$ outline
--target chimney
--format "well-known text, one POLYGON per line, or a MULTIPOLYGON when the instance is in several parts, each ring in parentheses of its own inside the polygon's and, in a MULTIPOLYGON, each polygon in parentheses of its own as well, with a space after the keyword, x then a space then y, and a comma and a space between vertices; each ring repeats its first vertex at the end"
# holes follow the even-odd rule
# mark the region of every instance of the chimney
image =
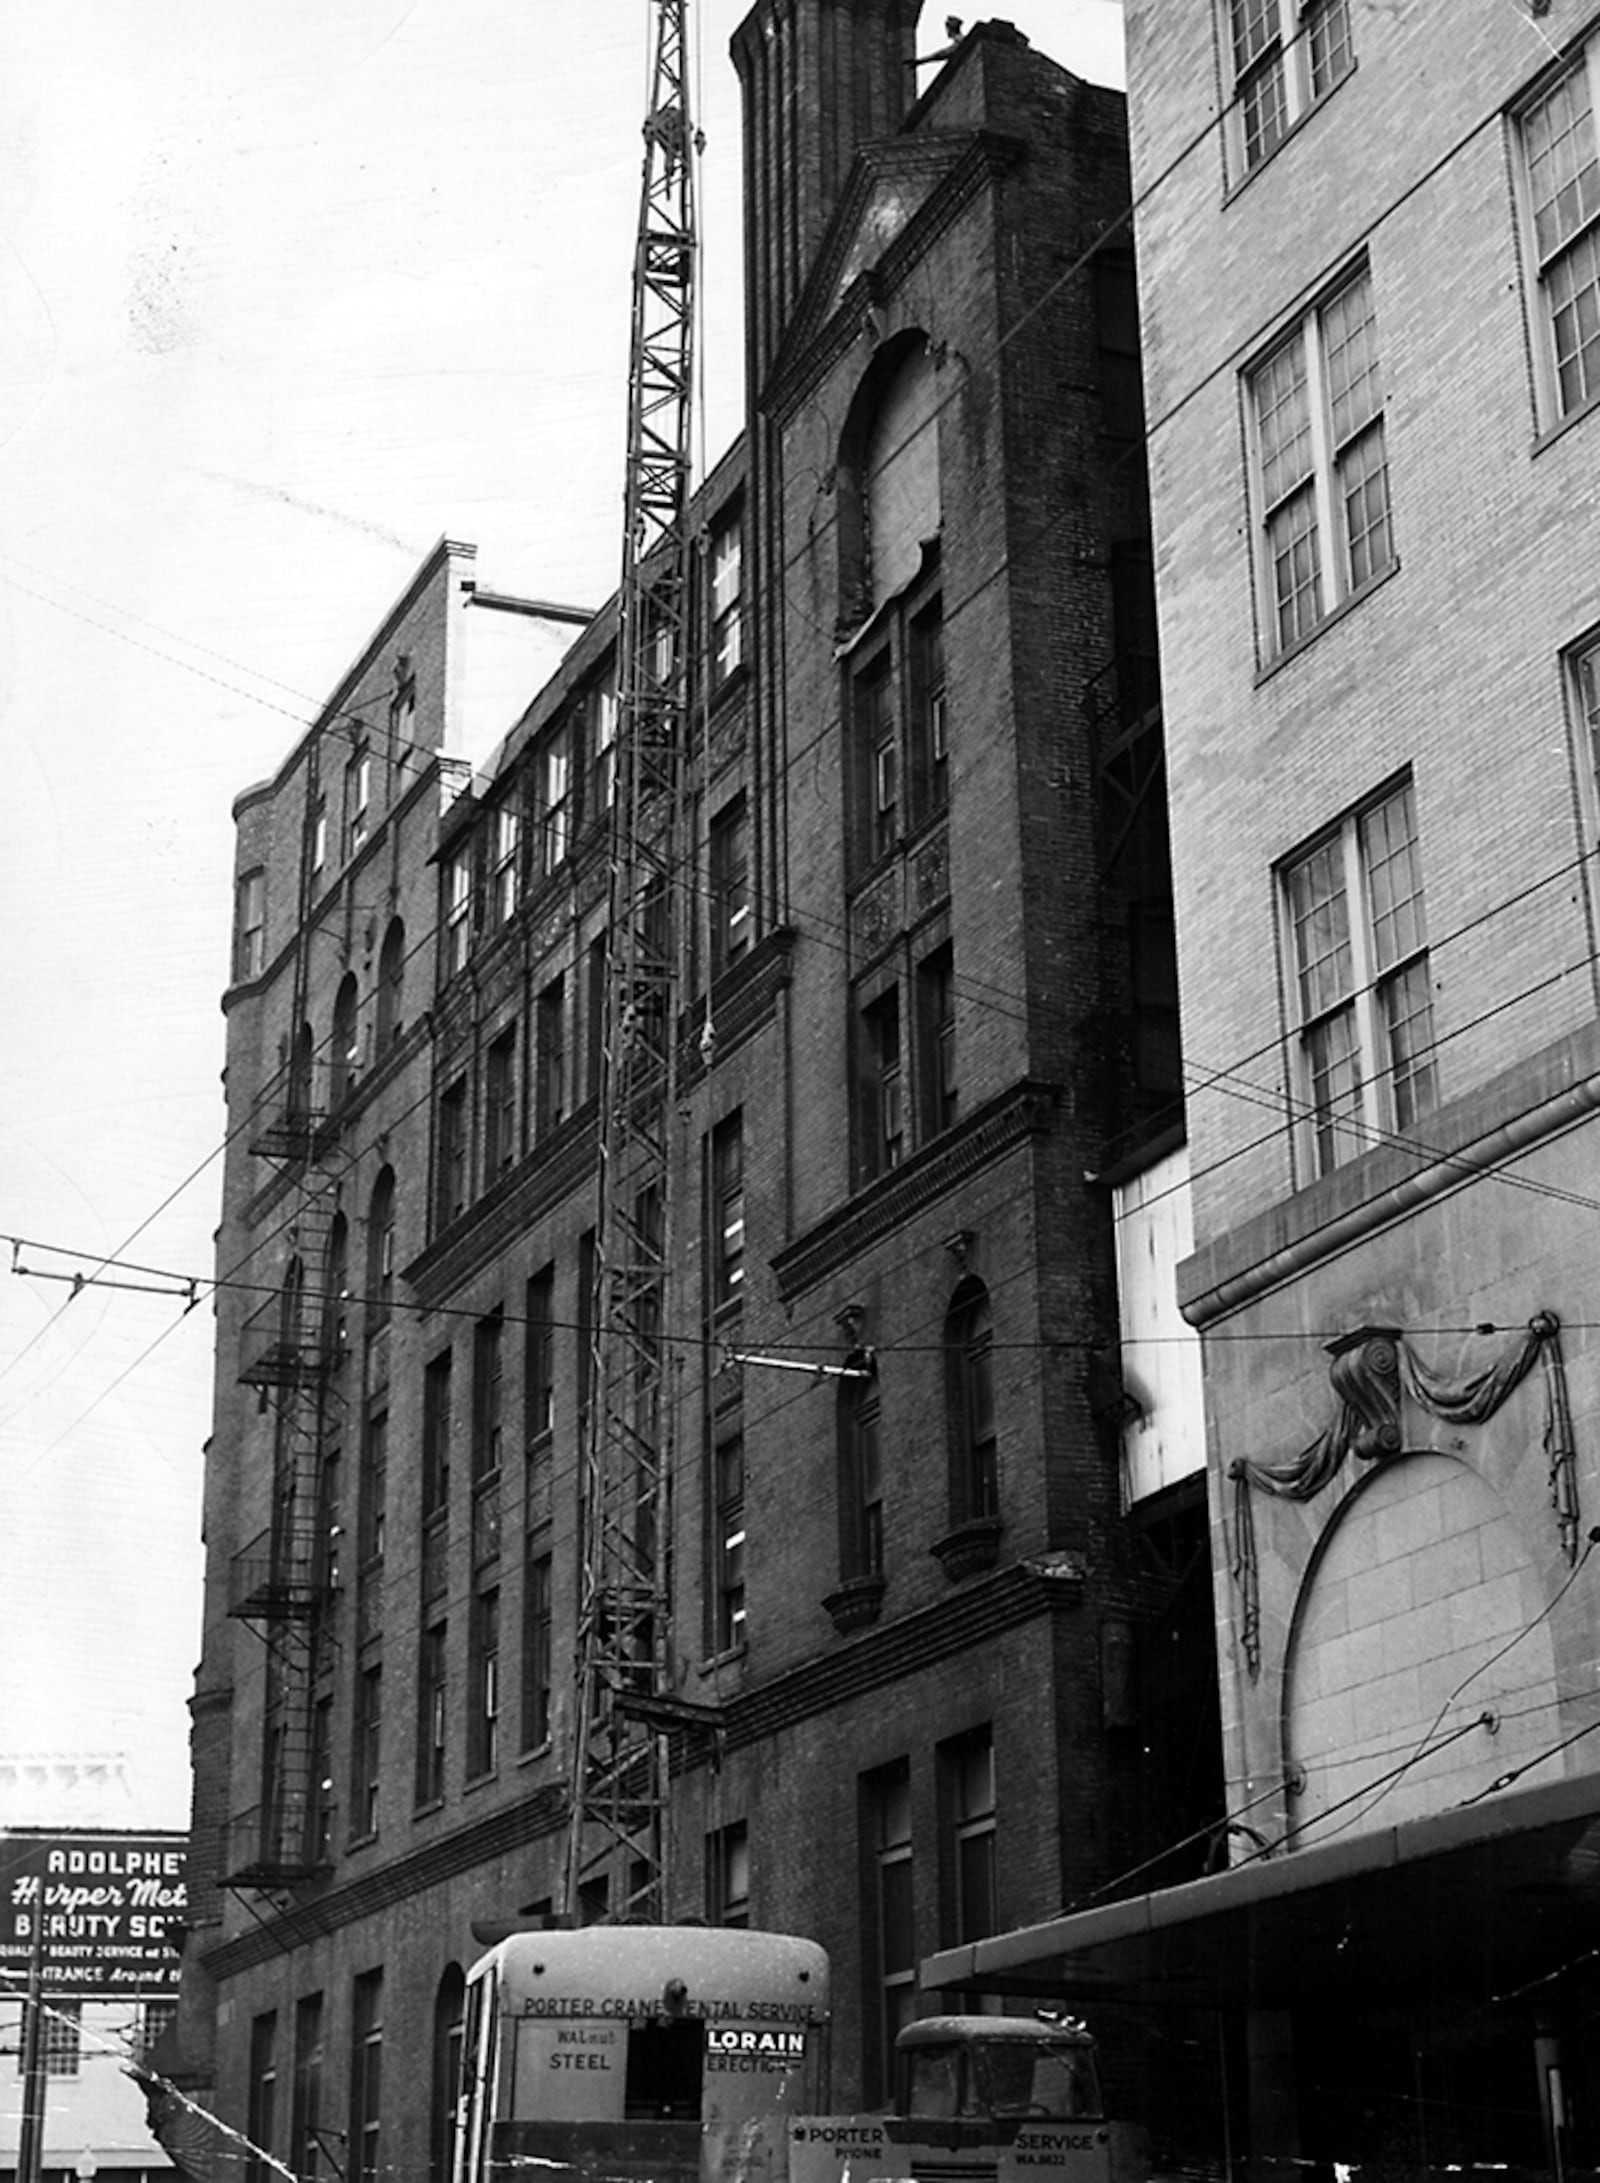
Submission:
POLYGON ((914 34, 922 0, 758 0, 730 41, 743 96, 745 302, 751 391, 763 384, 859 145, 895 133, 915 99, 914 34))

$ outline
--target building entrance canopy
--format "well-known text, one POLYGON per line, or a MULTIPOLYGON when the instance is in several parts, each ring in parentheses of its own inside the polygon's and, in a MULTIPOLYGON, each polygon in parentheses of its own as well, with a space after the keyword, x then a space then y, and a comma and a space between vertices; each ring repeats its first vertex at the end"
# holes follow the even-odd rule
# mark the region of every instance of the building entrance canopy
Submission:
POLYGON ((1553 1997, 1562 1974, 1600 1958, 1600 1775, 1502 1795, 1453 1810, 1235 1866, 1214 1876, 1099 1906, 939 1952, 920 1966, 923 1987, 1095 2001, 1135 2001, 1179 2006, 1285 2008, 1302 2001, 1463 2009, 1553 1997))

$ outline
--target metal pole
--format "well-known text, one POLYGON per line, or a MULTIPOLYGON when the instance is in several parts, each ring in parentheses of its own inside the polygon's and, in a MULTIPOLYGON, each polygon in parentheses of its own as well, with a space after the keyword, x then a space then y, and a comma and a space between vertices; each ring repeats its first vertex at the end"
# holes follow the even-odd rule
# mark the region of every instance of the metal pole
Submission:
POLYGON ((42 2183, 43 2149, 46 2095, 43 2026, 44 1913, 42 1895, 33 1910, 33 1927, 23 2044, 23 2100, 16 2175, 18 2183, 42 2183))

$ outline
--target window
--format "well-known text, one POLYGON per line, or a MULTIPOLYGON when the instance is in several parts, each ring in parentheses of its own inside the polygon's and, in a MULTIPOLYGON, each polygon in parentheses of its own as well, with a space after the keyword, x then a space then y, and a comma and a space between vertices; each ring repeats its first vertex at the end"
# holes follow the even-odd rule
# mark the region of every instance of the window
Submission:
POLYGON ((472 847, 470 841, 464 841, 445 859, 442 877, 443 915, 443 977, 448 979, 464 968, 471 950, 473 893, 472 878, 472 847))
POLYGON ((349 1224, 343 1212, 336 1214, 330 1227, 324 1269, 320 1338, 327 1363, 335 1370, 343 1361, 349 1341, 349 1224))
POLYGON ((915 2013, 916 1959, 909 1761, 900 1760, 864 1776, 865 1824, 875 1897, 869 1931, 875 1990, 865 2012, 869 2032, 868 2073, 876 2073, 877 2084, 868 2083, 868 2099, 877 2105, 889 2094, 895 2038, 915 2013))
POLYGON ((849 1376, 839 1379, 836 1416, 841 1546, 842 1577, 882 1577, 884 1566, 883 1500, 880 1443, 880 1405, 878 1383, 869 1351, 857 1349, 845 1360, 849 1376))
POLYGON ((926 1140, 954 1125, 958 1107, 956 1067, 953 952, 948 942, 930 952, 917 967, 915 988, 918 1046, 920 1135, 926 1140))
POLYGON ((516 1028, 513 1024, 491 1043, 487 1051, 485 1066, 485 1183, 491 1183, 514 1164, 519 1150, 516 1049, 516 1028))
POLYGON ((326 868, 328 848, 327 796, 319 794, 311 803, 309 824, 310 840, 309 858, 313 880, 320 880, 326 868))
POLYGON ((995 1774, 992 1730, 986 1725, 942 1746, 939 1755, 942 1791, 949 1833, 947 1866, 950 1880, 948 1940, 951 1944, 984 1938, 997 1931, 995 1774))
POLYGON ((467 1771, 471 1779, 493 1772, 497 1764, 499 1715, 499 1589, 491 1586, 477 1593, 472 1602, 469 1620, 467 1771))
MULTIPOLYGON (((42 2014, 40 2051, 42 2068, 46 2077, 75 2077, 79 2074, 81 2055, 81 2003, 73 2000, 51 1999, 40 2005, 42 2014)), ((18 2073, 22 2074, 25 2040, 18 2044, 18 2073)))
POLYGON ((718 687, 743 661, 742 560, 742 532, 737 517, 713 533, 709 556, 710 614, 709 643, 712 688, 718 687))
POLYGON ((424 1371, 422 1430, 422 1598, 426 1603, 442 1596, 448 1584, 448 1532, 452 1414, 452 1352, 448 1351, 430 1361, 424 1371))
POLYGON ((307 1858, 313 1866, 326 1865, 332 1857, 334 1834, 333 1701, 330 1693, 315 1700, 311 1715, 310 1771, 311 1790, 307 1815, 307 1858))
POLYGON ((177 2016, 177 2003, 173 2001, 152 2001, 142 2004, 134 2046, 135 2057, 141 2065, 149 2068, 154 2050, 174 2024, 177 2016))
POLYGON ((721 1654, 743 1645, 746 1639, 746 1549, 744 1449, 742 1435, 735 1433, 718 1439, 713 1452, 714 1518, 713 1650, 721 1654))
POLYGON ((1549 398, 1546 405, 1553 419, 1571 415, 1600 391, 1600 140, 1595 123, 1595 79, 1600 70, 1600 41, 1591 41, 1587 50, 1518 118, 1525 190, 1541 306, 1541 356, 1549 398))
POLYGON ((713 1310, 718 1313, 735 1309, 742 1298, 745 1266, 745 1208, 743 1166, 742 1114, 735 1113, 716 1126, 712 1134, 710 1148, 710 1261, 713 1310))
POLYGON ((535 1027, 536 1041, 536 1135, 543 1137, 555 1129, 566 1114, 566 1034, 564 977, 558 976, 545 986, 537 997, 535 1027))
POLYGON ((394 1171, 386 1166, 380 1173, 374 1186, 368 1217, 366 1293, 367 1324, 369 1331, 387 1320, 392 1303, 395 1264, 396 1192, 394 1171))
POLYGON ((852 698, 852 731, 856 755, 857 811, 854 831, 857 862, 869 864, 893 849, 899 839, 899 777, 898 734, 890 653, 884 651, 856 675, 852 698))
POLYGON ((591 942, 585 957, 586 991, 585 995, 586 1021, 585 1078, 584 1097, 594 1099, 600 1092, 604 1066, 606 985, 608 970, 607 939, 602 935, 591 942))
POLYGON ((1239 150, 1246 168, 1254 168, 1276 148, 1295 121, 1348 73, 1354 63, 1348 0, 1228 0, 1228 29, 1233 81, 1234 119, 1239 150))
POLYGON ((382 2080, 383 1973, 375 1970, 358 1976, 353 1982, 351 2021, 349 2158, 346 2173, 350 2183, 380 2183, 380 2127, 382 2080))
POLYGON ((998 1514, 997 1441, 994 1392, 992 1320, 988 1293, 982 1282, 970 1277, 958 1285, 945 1319, 944 1340, 951 1523, 958 1525, 998 1514))
POLYGON ((1319 1175, 1364 1149, 1376 1134, 1407 1130, 1438 1101, 1431 993, 1413 793, 1409 781, 1350 817, 1284 869, 1283 888, 1297 1018, 1298 1093, 1319 1175))
POLYGON ((508 800, 495 808, 491 824, 490 912, 494 926, 504 925, 514 915, 518 904, 520 881, 519 851, 520 841, 520 816, 514 804, 508 800))
POLYGON ((1581 647, 1572 657, 1575 700, 1579 719, 1585 732, 1591 779, 1600 788, 1600 639, 1581 647))
POLYGON ((265 967, 265 871, 258 868, 241 875, 236 883, 235 942, 233 974, 237 983, 260 977, 265 967))
POLYGON ((467 1085, 462 1077, 446 1089, 439 1101, 437 1156, 437 1216, 440 1227, 447 1226, 466 1210, 469 1193, 469 1149, 467 1085))
POLYGON ((260 2155, 273 2152, 276 2127, 277 2081, 276 2045, 277 2039, 276 2011, 256 2015, 251 2022, 249 2057, 249 2079, 247 2097, 247 2134, 255 2149, 245 2163, 246 2183, 265 2183, 273 2168, 260 2155))
POLYGON ((537 752, 534 762, 534 786, 537 829, 535 844, 535 876, 542 879, 553 873, 567 856, 571 843, 572 826, 571 723, 564 723, 553 731, 537 752))
POLYGON ((750 1855, 748 1823, 740 1820, 715 1831, 706 1837, 706 1893, 708 1922, 719 1927, 746 1928, 750 1923, 750 1855))
POLYGON ((861 1009, 859 1023, 860 1057, 860 1159, 863 1180, 870 1180, 900 1165, 905 1153, 905 1133, 898 988, 892 985, 861 1009))
POLYGON ((367 1417, 363 1436, 361 1490, 361 1559, 364 1570, 381 1561, 385 1552, 386 1532, 387 1457, 388 1412, 386 1403, 372 1406, 367 1417))
POLYGON ((322 1994, 316 1993, 301 1998, 296 2004, 293 2088, 289 2164, 301 2176, 312 2177, 322 2173, 322 2099, 325 2056, 322 1994))
POLYGON ((455 2171, 455 2152, 466 2005, 466 1981, 460 1966, 452 1962, 442 1976, 435 1995, 432 2048, 428 2183, 450 2183, 455 2171))
POLYGON ((372 759, 369 749, 359 746, 347 764, 345 774, 345 853, 347 857, 354 855, 364 846, 369 836, 372 789, 372 759))
POLYGON ((525 1350, 524 1431, 529 1447, 547 1439, 553 1430, 555 1409, 554 1363, 554 1267, 549 1265, 528 1279, 525 1292, 525 1350))
POLYGON ((711 975, 714 981, 748 953, 753 938, 749 862, 749 828, 746 802, 742 795, 711 818, 708 840, 711 933, 710 938, 711 975))
POLYGON ((1250 376, 1268 649, 1279 653, 1309 634, 1332 609, 1388 568, 1393 561, 1381 379, 1370 274, 1364 267, 1303 320, 1250 376))
POLYGON ((358 1842, 376 1835, 378 1829, 382 1714, 382 1664, 372 1663, 361 1670, 355 1681, 352 1750, 352 1794, 351 1839, 358 1842))
POLYGON ((418 1804, 432 1804, 444 1797, 447 1730, 447 1623, 440 1621, 425 1627, 420 1636, 418 1674, 418 1718, 416 1768, 416 1797, 418 1804))
POLYGON ((383 1058, 398 1041, 404 1028, 404 979, 406 955, 405 930, 403 922, 397 918, 391 920, 386 931, 379 958, 376 1039, 377 1058, 383 1058))
POLYGON ((586 800, 586 818, 591 825, 600 823, 609 814, 614 798, 618 709, 616 666, 614 660, 589 694, 587 702, 590 769, 586 800))
POLYGON ((499 1309, 478 1321, 475 1331, 474 1356, 472 1468, 472 1553, 475 1567, 498 1554, 500 1543, 500 1501, 504 1422, 504 1315, 499 1309))
POLYGON ((547 1746, 551 1737, 552 1643, 552 1557, 541 1535, 529 1537, 524 1582, 524 1615, 522 1681, 522 1746, 527 1751, 547 1746))
POLYGON ((417 699, 417 675, 411 654, 397 654, 393 664, 394 685, 388 708, 388 730, 392 755, 399 755, 402 746, 413 740, 417 699))
POLYGON ((908 732, 913 824, 918 824, 945 807, 948 800, 948 759, 946 735, 946 692, 941 602, 936 599, 910 622, 908 641, 908 732))
POLYGON ((330 1106, 337 1108, 354 1089, 360 1070, 360 1049, 358 987, 354 973, 347 973, 337 990, 332 1018, 330 1106))

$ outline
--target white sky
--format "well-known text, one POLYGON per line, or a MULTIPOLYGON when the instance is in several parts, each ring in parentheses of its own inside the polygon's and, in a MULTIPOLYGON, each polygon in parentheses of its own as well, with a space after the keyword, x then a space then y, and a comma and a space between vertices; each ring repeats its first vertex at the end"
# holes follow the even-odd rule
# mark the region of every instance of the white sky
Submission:
MULTIPOLYGON (((638 0, 57 0, 0 14, 0 1155, 0 1754, 127 1755, 131 1826, 187 1824, 186 1711, 200 1622, 199 1478, 209 1417, 212 1316, 172 1298, 11 1278, 11 1237, 30 1239, 23 1263, 67 1272, 110 1254, 204 1279, 217 1207, 233 794, 272 770, 441 534, 476 542, 486 587, 597 605, 616 585, 630 273, 651 10, 638 0)), ((740 384, 737 88, 726 46, 748 0, 701 0, 691 19, 699 53, 707 454, 718 455, 736 430, 740 384)), ((1121 82, 1121 15, 1115 0, 1001 0, 1032 43, 1094 81, 1121 82)), ((943 0, 929 0, 921 49, 945 44, 943 0)))

